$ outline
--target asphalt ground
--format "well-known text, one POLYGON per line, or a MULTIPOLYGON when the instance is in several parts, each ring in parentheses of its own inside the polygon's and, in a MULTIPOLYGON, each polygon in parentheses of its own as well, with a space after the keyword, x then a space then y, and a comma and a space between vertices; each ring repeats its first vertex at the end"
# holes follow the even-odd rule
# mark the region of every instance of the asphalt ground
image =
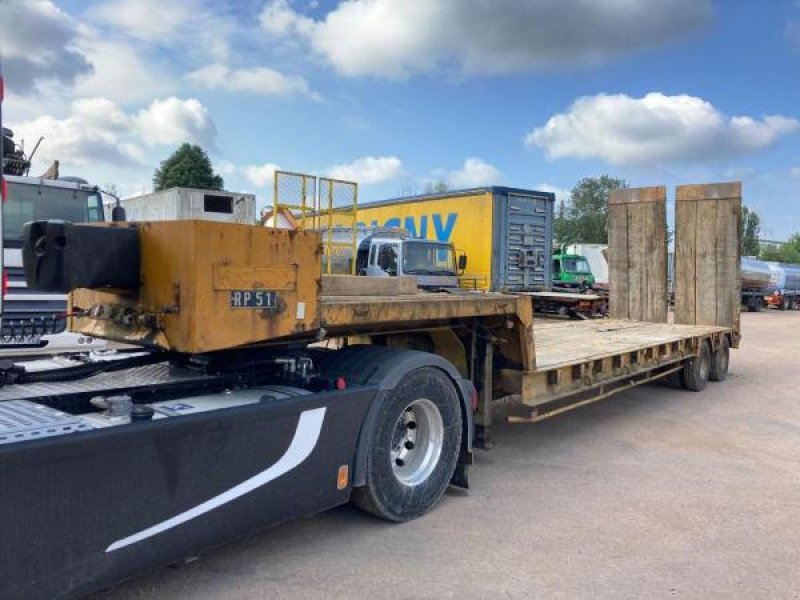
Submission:
POLYGON ((538 424, 497 424, 495 449, 477 452, 469 493, 449 491, 440 505, 425 517, 402 525, 388 524, 346 506, 262 532, 177 568, 165 568, 96 596, 105 600, 151 598, 189 599, 444 598, 800 598, 800 312, 784 312, 742 313, 743 346, 732 354, 729 378, 697 394, 661 385, 647 385, 538 424))

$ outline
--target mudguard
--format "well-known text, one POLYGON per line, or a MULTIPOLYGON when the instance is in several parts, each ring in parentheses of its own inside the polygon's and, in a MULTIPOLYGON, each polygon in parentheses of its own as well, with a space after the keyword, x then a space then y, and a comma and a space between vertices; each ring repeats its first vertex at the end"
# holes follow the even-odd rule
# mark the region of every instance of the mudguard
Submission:
POLYGON ((377 393, 364 420, 358 439, 353 476, 353 487, 365 485, 366 463, 371 434, 380 404, 386 396, 410 371, 423 367, 434 367, 443 371, 455 384, 462 407, 462 447, 457 470, 451 483, 460 487, 468 487, 467 466, 472 463, 473 432, 472 403, 474 388, 471 381, 462 377, 458 370, 448 361, 441 356, 416 350, 394 349, 373 345, 355 345, 336 352, 330 361, 321 365, 326 377, 344 377, 346 381, 377 388, 377 393))

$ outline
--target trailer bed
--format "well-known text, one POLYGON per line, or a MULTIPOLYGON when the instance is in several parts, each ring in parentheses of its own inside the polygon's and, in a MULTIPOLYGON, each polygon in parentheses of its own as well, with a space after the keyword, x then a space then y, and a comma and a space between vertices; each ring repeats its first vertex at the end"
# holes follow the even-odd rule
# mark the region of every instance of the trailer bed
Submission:
POLYGON ((597 321, 555 321, 539 320, 535 321, 536 366, 537 372, 581 364, 614 356, 621 355, 701 337, 707 337, 727 331, 725 327, 713 326, 681 325, 662 323, 653 323, 611 319, 597 321))
POLYGON ((383 296, 321 296, 321 316, 322 326, 330 333, 345 331, 353 332, 376 329, 405 327, 409 324, 437 322, 463 318, 519 315, 524 303, 520 296, 507 294, 461 291, 457 293, 433 293, 425 292, 391 297, 383 296))

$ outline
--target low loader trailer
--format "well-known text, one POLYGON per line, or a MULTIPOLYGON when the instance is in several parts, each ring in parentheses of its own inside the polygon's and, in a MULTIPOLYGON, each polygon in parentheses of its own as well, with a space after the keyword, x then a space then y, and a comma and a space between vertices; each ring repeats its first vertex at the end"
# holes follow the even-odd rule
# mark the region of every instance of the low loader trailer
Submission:
MULTIPOLYGON (((672 374, 694 392, 726 377, 729 349, 739 344, 738 321, 720 322, 724 309, 709 317, 704 306, 738 303, 738 289, 722 287, 687 288, 674 323, 634 320, 627 316, 598 321, 535 322, 528 297, 490 292, 430 293, 393 289, 393 279, 348 277, 329 287, 321 273, 321 238, 317 233, 202 221, 93 225, 33 222, 25 227, 24 263, 29 286, 69 293, 69 330, 136 346, 112 356, 66 358, 0 365, 0 557, 3 598, 74 598, 103 589, 163 565, 171 564, 278 523, 351 501, 371 514, 398 523, 424 515, 438 502, 448 485, 467 487, 474 446, 490 445, 493 400, 510 397, 517 401, 516 419, 535 421, 672 374)), ((631 294, 619 285, 611 303, 617 314, 666 301, 666 296, 631 294)), ((683 227, 678 219, 675 236, 689 246, 739 229, 683 227)), ((652 237, 613 234, 610 241, 625 246, 617 255, 640 256, 635 246, 652 242, 652 237)), ((707 201, 720 204, 732 198, 713 188, 707 201)), ((612 261, 611 278, 624 277, 618 260, 612 261)), ((698 251, 697 266, 707 262, 698 251)))

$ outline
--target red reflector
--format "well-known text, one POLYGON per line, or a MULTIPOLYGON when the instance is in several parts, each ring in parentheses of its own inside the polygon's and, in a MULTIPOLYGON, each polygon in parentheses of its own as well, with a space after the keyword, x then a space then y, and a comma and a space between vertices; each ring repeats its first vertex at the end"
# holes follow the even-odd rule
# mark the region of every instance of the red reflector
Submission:
POLYGON ((337 390, 343 390, 347 388, 347 384, 345 378, 341 376, 336 379, 335 385, 337 390))

